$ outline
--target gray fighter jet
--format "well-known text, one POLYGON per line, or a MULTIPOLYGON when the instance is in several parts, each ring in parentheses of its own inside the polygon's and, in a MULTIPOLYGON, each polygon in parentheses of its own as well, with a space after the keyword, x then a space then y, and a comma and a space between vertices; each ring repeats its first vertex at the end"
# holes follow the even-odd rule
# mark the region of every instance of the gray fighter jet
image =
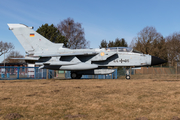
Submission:
POLYGON ((163 60, 154 56, 149 55, 141 53, 131 48, 127 47, 118 47, 95 49, 72 49, 64 48, 62 43, 53 43, 44 37, 33 30, 33 27, 29 27, 25 25, 21 24, 8 24, 9 28, 14 34, 17 38, 25 50, 28 55, 24 58, 16 58, 19 59, 23 59, 28 63, 33 63, 36 65, 40 65, 39 69, 63 70, 65 70, 71 71, 71 78, 74 79, 79 79, 84 75, 106 74, 110 74, 114 72, 114 70, 112 69, 108 69, 108 67, 121 66, 123 66, 127 68, 127 70, 126 79, 130 79, 129 71, 129 67, 134 66, 134 67, 139 66, 137 67, 144 66, 151 66, 161 64, 167 62, 163 60))

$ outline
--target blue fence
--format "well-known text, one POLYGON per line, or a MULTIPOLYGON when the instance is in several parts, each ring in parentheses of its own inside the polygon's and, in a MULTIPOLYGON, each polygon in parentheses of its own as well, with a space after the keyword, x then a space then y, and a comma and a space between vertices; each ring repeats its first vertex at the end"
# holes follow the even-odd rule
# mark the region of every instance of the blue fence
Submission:
MULTIPOLYGON (((17 79, 46 79, 47 75, 47 69, 38 69, 38 67, 12 67, 6 66, 4 67, 0 67, 0 80, 4 80, 17 79)), ((83 74, 82 79, 117 79, 117 69, 114 70, 116 71, 111 74, 107 75, 84 75, 83 74)), ((49 79, 57 77, 57 72, 54 70, 48 70, 48 77, 49 79)), ((68 79, 71 78, 71 73, 70 71, 66 71, 64 76, 64 79, 68 79)))
MULTIPOLYGON (((0 67, 0 76, 1 74, 0 80, 11 79, 46 79, 47 70, 45 69, 38 69, 38 67, 12 67, 7 66, 3 67, 0 67)), ((49 72, 48 76, 49 78, 53 78, 54 76, 54 72, 51 70, 47 71, 49 72)))
MULTIPOLYGON (((104 75, 82 75, 82 78, 80 79, 117 79, 117 69, 113 69, 115 70, 112 74, 104 75)), ((65 78, 69 78, 67 79, 71 78, 71 71, 66 71, 65 78)))

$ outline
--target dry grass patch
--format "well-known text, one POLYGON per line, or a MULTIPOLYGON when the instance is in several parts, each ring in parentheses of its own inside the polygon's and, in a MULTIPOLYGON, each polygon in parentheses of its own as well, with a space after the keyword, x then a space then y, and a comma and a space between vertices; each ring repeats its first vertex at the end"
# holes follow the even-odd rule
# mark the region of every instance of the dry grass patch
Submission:
POLYGON ((0 119, 9 119, 5 116, 10 116, 15 115, 11 113, 15 113, 18 114, 22 117, 14 119, 25 120, 29 119, 32 120, 41 120, 78 119, 109 119, 114 120, 118 119, 127 120, 147 120, 169 120, 174 119, 180 117, 180 109, 179 105, 180 99, 180 81, 174 80, 158 80, 154 79, 140 80, 99 80, 94 80, 27 80, 0 81, 0 119))
MULTIPOLYGON (((146 79, 155 79, 166 80, 175 79, 179 79, 180 81, 180 75, 179 74, 175 75, 177 74, 134 74, 136 75, 131 75, 131 78, 134 79, 143 79, 141 78, 146 79)), ((120 76, 120 79, 125 79, 125 76, 120 76)))

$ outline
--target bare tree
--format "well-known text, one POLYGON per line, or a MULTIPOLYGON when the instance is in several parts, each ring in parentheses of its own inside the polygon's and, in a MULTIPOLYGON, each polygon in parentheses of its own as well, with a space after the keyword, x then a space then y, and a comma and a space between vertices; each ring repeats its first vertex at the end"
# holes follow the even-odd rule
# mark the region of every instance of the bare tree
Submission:
POLYGON ((68 18, 64 20, 57 25, 58 30, 60 31, 62 35, 66 37, 68 40, 67 46, 70 48, 74 49, 85 48, 89 47, 89 41, 86 41, 85 37, 83 36, 85 35, 84 30, 81 26, 81 24, 77 22, 76 24, 72 18, 68 18))
POLYGON ((146 27, 141 31, 137 34, 139 35, 132 40, 135 41, 134 48, 137 49, 137 50, 142 52, 146 54, 151 54, 154 48, 153 45, 153 41, 155 41, 155 40, 159 42, 161 40, 162 36, 160 33, 158 33, 154 27, 150 27, 148 26, 146 27))
POLYGON ((179 61, 180 59, 180 49, 179 44, 180 46, 180 33, 172 33, 174 34, 167 36, 169 37, 166 37, 167 43, 167 47, 168 57, 168 61, 172 64, 170 65, 174 65, 175 61, 179 61))
MULTIPOLYGON (((140 51, 145 54, 149 54, 160 58, 166 60, 168 60, 168 56, 167 51, 166 42, 162 35, 159 33, 158 33, 154 27, 148 27, 148 26, 143 29, 143 30, 138 33, 137 37, 133 38, 133 40, 131 42, 131 47, 132 47, 137 50, 140 51)), ((165 63, 164 65, 166 65, 165 63)))
POLYGON ((152 44, 153 48, 153 50, 151 52, 152 55, 156 56, 165 60, 168 60, 167 45, 165 40, 162 36, 160 40, 159 38, 159 41, 155 39, 152 44))
POLYGON ((135 46, 135 40, 137 39, 133 38, 129 46, 129 47, 134 48, 135 46))
MULTIPOLYGON (((11 51, 7 56, 5 60, 5 63, 22 63, 26 62, 24 60, 14 59, 10 59, 13 58, 21 58, 25 57, 22 55, 17 51, 11 51)), ((3 60, 3 62, 4 62, 4 61, 3 60)))
POLYGON ((6 53, 8 53, 12 50, 14 49, 14 45, 12 43, 8 43, 6 42, 0 41, 0 56, 6 53))

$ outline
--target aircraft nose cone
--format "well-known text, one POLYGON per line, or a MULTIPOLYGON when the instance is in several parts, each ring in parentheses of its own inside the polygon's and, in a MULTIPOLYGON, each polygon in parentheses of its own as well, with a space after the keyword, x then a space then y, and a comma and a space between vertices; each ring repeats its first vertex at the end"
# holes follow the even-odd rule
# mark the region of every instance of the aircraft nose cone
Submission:
POLYGON ((164 60, 154 56, 151 56, 151 65, 156 65, 165 63, 168 62, 164 60))

